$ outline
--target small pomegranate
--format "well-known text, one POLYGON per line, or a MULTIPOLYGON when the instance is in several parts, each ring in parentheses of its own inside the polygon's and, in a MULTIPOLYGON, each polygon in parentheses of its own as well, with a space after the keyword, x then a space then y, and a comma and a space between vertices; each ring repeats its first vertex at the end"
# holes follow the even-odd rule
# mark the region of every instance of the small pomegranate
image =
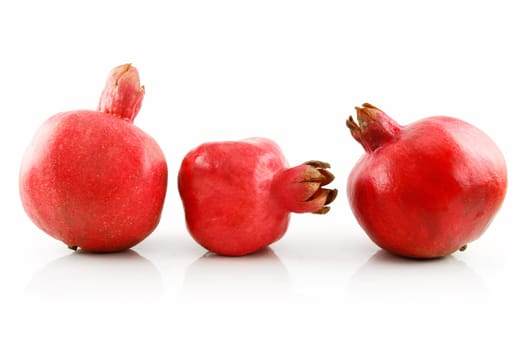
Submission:
POLYGON ((188 230, 195 240, 205 248, 221 255, 239 256, 251 253, 264 248, 282 237, 287 229, 291 212, 325 214, 330 209, 327 205, 335 199, 337 190, 322 188, 335 178, 327 169, 330 165, 316 160, 288 169, 287 163, 278 145, 269 139, 261 138, 251 138, 236 142, 215 142, 203 144, 189 152, 183 159, 178 176, 178 188, 183 203, 188 230))
POLYGON ((163 153, 155 140, 132 124, 140 108, 144 94, 136 68, 127 63, 113 69, 101 96, 97 111, 83 110, 59 113, 46 120, 36 134, 22 161, 19 179, 20 194, 23 206, 29 217, 40 229, 74 249, 81 248, 85 251, 96 252, 111 252, 127 249, 138 243, 154 230, 160 219, 167 186, 167 166, 163 153))
POLYGON ((487 228, 501 206, 506 193, 507 183, 506 163, 500 150, 488 136, 477 128, 461 120, 443 116, 429 117, 402 127, 380 109, 366 103, 361 107, 356 107, 358 124, 351 117, 346 121, 353 137, 362 145, 366 152, 351 171, 348 180, 347 193, 350 204, 359 224, 374 242, 385 250, 403 256, 417 258, 431 258, 445 256, 459 250, 464 250, 468 243, 480 237, 487 228))

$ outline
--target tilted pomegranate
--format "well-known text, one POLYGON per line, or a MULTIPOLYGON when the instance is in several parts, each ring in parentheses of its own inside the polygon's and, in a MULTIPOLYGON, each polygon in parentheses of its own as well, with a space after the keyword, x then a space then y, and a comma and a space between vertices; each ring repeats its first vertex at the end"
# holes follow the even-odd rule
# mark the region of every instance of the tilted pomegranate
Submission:
POLYGON ((330 165, 317 161, 308 162, 290 169, 277 143, 265 138, 252 138, 234 142, 212 142, 203 144, 189 152, 182 161, 178 176, 179 191, 184 207, 187 226, 194 239, 205 248, 221 255, 238 256, 248 254, 261 249, 281 238, 287 229, 291 212, 302 213, 309 212, 323 214, 329 211, 328 204, 335 199, 337 191, 323 188, 335 178, 327 169, 330 165))
POLYGON ((479 129, 461 120, 443 116, 429 117, 405 126, 400 125, 379 109, 369 104, 364 103, 362 107, 356 107, 358 124, 351 117, 346 121, 352 135, 363 147, 366 153, 354 167, 348 178, 347 193, 352 210, 359 224, 375 243, 386 250, 402 256, 418 258, 431 258, 444 256, 465 248, 468 243, 480 237, 487 228, 502 205, 506 193, 507 179, 506 163, 502 154, 493 141, 479 129))

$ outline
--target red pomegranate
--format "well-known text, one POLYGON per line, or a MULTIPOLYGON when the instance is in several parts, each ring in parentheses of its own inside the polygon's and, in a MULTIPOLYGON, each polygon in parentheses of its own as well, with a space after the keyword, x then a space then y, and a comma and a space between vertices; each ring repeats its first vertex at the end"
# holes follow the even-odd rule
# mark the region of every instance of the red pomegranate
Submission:
POLYGON ((127 63, 112 70, 102 94, 97 111, 83 110, 59 113, 48 119, 38 130, 22 161, 19 180, 20 194, 23 206, 29 217, 40 229, 74 249, 80 248, 92 252, 111 252, 127 249, 138 243, 154 230, 160 219, 167 187, 167 166, 163 153, 154 139, 132 124, 140 108, 144 94, 136 68, 127 63))
POLYGON ((465 248, 468 243, 480 237, 489 225, 501 206, 506 193, 507 183, 506 163, 502 154, 493 141, 479 129, 461 120, 443 116, 429 117, 405 126, 400 125, 379 109, 367 103, 360 107, 356 107, 358 124, 351 117, 346 121, 353 137, 362 145, 366 152, 351 171, 348 179, 347 194, 353 212, 359 224, 374 242, 385 250, 403 256, 417 258, 431 258, 444 256, 465 248))
POLYGON ((203 144, 189 152, 182 161, 178 176, 179 191, 184 207, 187 226, 194 239, 205 248, 221 255, 236 256, 245 255, 259 250, 281 238, 288 227, 290 212, 303 213, 309 212, 323 214, 329 211, 328 205, 335 199, 337 191, 321 187, 334 180, 333 175, 326 170, 330 165, 317 161, 308 162, 290 169, 277 143, 265 138, 252 138, 234 142, 213 142, 203 144))

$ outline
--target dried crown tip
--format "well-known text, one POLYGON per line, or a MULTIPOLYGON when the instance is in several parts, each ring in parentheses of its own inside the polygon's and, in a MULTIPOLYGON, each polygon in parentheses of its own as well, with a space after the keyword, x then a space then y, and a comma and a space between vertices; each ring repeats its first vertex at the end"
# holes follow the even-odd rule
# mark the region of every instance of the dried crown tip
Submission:
POLYGON ((334 180, 335 176, 331 172, 325 169, 330 168, 330 164, 325 162, 319 161, 313 160, 315 161, 310 161, 303 163, 308 166, 304 174, 301 182, 318 182, 322 186, 330 183, 334 180))
POLYGON ((367 123, 376 121, 377 114, 380 110, 370 104, 365 103, 362 107, 355 107, 357 116, 357 119, 359 124, 362 128, 367 126, 367 123))
POLYGON ((373 105, 369 103, 364 103, 360 106, 358 106, 354 107, 356 111, 358 116, 359 116, 360 113, 364 113, 368 115, 373 115, 378 112, 382 112, 382 110, 373 105))
POLYGON ((327 206, 334 201, 338 193, 337 189, 327 189, 322 187, 332 182, 335 178, 333 174, 326 169, 330 167, 328 163, 317 161, 310 161, 305 163, 313 168, 313 172, 305 177, 304 182, 316 183, 317 185, 313 187, 318 189, 305 201, 312 203, 316 202, 322 206, 318 209, 311 212, 318 214, 326 214, 331 208, 327 206))
POLYGON ((112 70, 111 74, 111 78, 117 87, 121 81, 125 79, 128 83, 129 82, 136 84, 139 89, 143 90, 145 88, 142 86, 140 86, 140 78, 137 69, 130 63, 118 66, 112 70))
POLYGON ((351 132, 351 135, 364 147, 365 151, 369 152, 373 151, 382 145, 398 137, 401 126, 387 115, 386 113, 369 103, 363 103, 362 107, 355 107, 357 114, 357 123, 350 117, 347 121, 347 125, 351 132))
POLYGON ((325 205, 331 204, 336 198, 338 193, 338 190, 334 188, 335 189, 329 189, 329 191, 327 195, 327 199, 326 200, 325 205))
POLYGON ((111 71, 111 75, 117 80, 121 77, 127 72, 131 70, 131 68, 134 68, 131 63, 125 63, 127 64, 123 64, 116 67, 111 71))
POLYGON ((119 117, 119 118, 133 122, 140 109, 145 92, 144 87, 140 85, 140 80, 138 70, 129 63, 115 67, 112 69, 107 79, 105 87, 102 92, 97 110, 109 114, 119 117))
POLYGON ((363 109, 364 108, 368 108, 377 110, 381 110, 380 109, 373 105, 369 103, 366 102, 362 104, 363 109))
POLYGON ((349 116, 346 120, 346 126, 351 130, 359 130, 360 127, 359 126, 355 121, 352 116, 349 116))
MULTIPOLYGON (((312 213, 317 214, 325 214, 329 212, 331 207, 327 206, 330 204, 334 201, 337 196, 339 190, 335 189, 320 189, 321 193, 316 197, 324 197, 324 205, 318 210, 312 213)), ((316 198, 311 199, 315 201, 316 198)))
POLYGON ((312 160, 304 163, 304 164, 312 166, 316 168, 326 169, 330 168, 330 164, 329 163, 316 160, 312 160))
POLYGON ((328 213, 329 212, 331 207, 325 206, 323 207, 319 210, 313 213, 316 214, 323 215, 328 213))

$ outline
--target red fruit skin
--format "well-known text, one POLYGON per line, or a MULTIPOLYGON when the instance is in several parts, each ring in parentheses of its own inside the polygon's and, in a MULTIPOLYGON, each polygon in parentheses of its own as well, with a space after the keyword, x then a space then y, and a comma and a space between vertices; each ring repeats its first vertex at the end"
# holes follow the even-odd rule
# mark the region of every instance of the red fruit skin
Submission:
POLYGON ((167 186, 167 166, 163 153, 154 139, 132 124, 142 100, 143 88, 138 85, 138 73, 129 64, 115 68, 123 73, 109 84, 114 91, 104 91, 101 104, 112 105, 107 99, 108 95, 118 96, 127 95, 127 101, 133 101, 134 106, 116 105, 114 109, 128 112, 114 115, 98 111, 82 110, 59 113, 50 118, 40 127, 25 154, 21 165, 19 183, 21 200, 26 213, 40 229, 74 249, 78 248, 90 252, 114 252, 132 247, 151 233, 159 223, 167 186), (130 89, 129 80, 136 80, 134 87, 130 89))
POLYGON ((347 193, 350 204, 358 222, 371 239, 383 249, 402 256, 417 258, 432 258, 445 256, 464 248, 467 244, 480 237, 487 228, 503 203, 507 186, 507 172, 504 157, 493 141, 479 129, 463 121, 454 118, 441 116, 426 118, 405 126, 400 126, 380 110, 369 104, 357 108, 359 126, 350 118, 348 123, 353 135, 364 147, 366 152, 350 173, 347 185, 347 193))
POLYGON ((336 191, 321 188, 333 180, 333 176, 326 170, 327 164, 319 162, 310 162, 290 169, 278 146, 272 140, 261 138, 253 138, 240 141, 205 143, 189 152, 182 161, 178 176, 179 191, 184 207, 187 226, 190 233, 197 242, 207 249, 218 254, 230 256, 241 256, 257 251, 280 239, 284 234, 288 226, 291 212, 311 212, 326 213, 330 202, 336 197, 336 191))

